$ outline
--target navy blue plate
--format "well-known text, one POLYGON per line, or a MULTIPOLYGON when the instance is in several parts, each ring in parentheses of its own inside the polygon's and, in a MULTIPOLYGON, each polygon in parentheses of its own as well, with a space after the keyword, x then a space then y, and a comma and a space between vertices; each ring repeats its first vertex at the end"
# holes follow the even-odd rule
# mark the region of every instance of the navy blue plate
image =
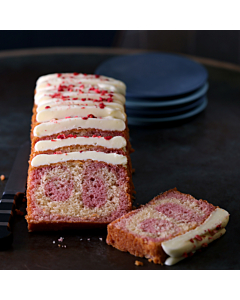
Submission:
POLYGON ((104 62, 96 69, 95 73, 115 78, 123 81, 127 86, 127 90, 126 97, 148 98, 175 97, 195 91, 206 83, 208 76, 206 69, 202 65, 182 56, 157 52, 159 53, 151 53, 135 54, 115 57, 104 62))
POLYGON ((126 107, 146 109, 150 108, 154 108, 154 109, 172 106, 177 106, 182 104, 186 104, 196 100, 206 94, 206 93, 208 89, 209 85, 207 82, 206 84, 195 92, 190 95, 186 97, 182 97, 174 100, 164 100, 166 99, 156 101, 152 101, 148 99, 138 98, 127 98, 126 101, 126 107))
POLYGON ((146 109, 148 108, 142 109, 144 108, 127 107, 126 110, 128 117, 142 117, 146 118, 150 117, 163 117, 161 116, 168 117, 178 115, 192 110, 199 106, 205 101, 206 97, 205 94, 204 96, 190 103, 180 105, 175 107, 170 107, 152 108, 146 109))
POLYGON ((158 118, 153 117, 149 118, 135 117, 128 117, 128 124, 131 125, 149 125, 157 123, 170 122, 183 120, 194 116, 198 114, 203 111, 206 107, 208 102, 206 96, 202 104, 194 109, 186 113, 181 114, 176 116, 166 117, 156 117, 158 118))

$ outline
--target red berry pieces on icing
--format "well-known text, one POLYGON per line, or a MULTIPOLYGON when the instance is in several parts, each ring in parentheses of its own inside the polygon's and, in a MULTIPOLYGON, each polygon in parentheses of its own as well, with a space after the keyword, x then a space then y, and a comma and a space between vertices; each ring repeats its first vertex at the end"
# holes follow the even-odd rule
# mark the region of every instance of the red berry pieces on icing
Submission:
POLYGON ((61 75, 63 74, 59 73, 58 72, 57 77, 61 77, 61 75))
POLYGON ((52 108, 50 106, 46 106, 45 109, 47 109, 52 108))
POLYGON ((82 117, 83 120, 87 120, 89 118, 87 117, 82 117))
POLYGON ((92 114, 90 114, 86 117, 91 118, 98 118, 92 114))
POLYGON ((84 101, 87 99, 85 98, 80 99, 83 101, 84 101))
POLYGON ((104 137, 105 140, 109 140, 112 139, 112 136, 108 136, 104 137))
POLYGON ((57 141, 53 139, 50 141, 55 142, 57 141))
POLYGON ((65 139, 66 138, 65 134, 60 134, 62 135, 58 135, 57 138, 60 139, 65 139))
POLYGON ((99 78, 101 76, 99 75, 95 75, 96 78, 99 78))
POLYGON ((79 75, 79 73, 75 72, 72 74, 75 76, 79 75))
POLYGON ((221 229, 221 224, 220 224, 216 226, 216 228, 217 230, 221 229))
POLYGON ((183 257, 187 258, 188 256, 188 255, 185 251, 183 254, 183 257))
POLYGON ((196 240, 201 241, 202 241, 202 237, 198 235, 196 235, 195 238, 196 240))
POLYGON ((193 243, 194 243, 194 241, 191 237, 190 242, 193 243))
POLYGON ((112 98, 108 98, 107 101, 109 102, 113 102, 113 99, 112 98))
POLYGON ((81 107, 81 109, 85 109, 85 107, 81 107))
POLYGON ((208 244, 207 243, 203 243, 202 246, 203 247, 208 247, 208 244))
POLYGON ((92 137, 99 137, 97 135, 93 135, 92 137))
POLYGON ((104 103, 100 103, 99 105, 100 109, 104 109, 105 108, 105 104, 104 103))

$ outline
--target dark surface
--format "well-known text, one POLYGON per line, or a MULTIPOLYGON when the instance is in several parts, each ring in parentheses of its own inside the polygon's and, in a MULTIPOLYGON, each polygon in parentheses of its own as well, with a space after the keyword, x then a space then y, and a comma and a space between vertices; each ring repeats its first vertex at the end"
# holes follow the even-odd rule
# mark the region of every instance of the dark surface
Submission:
POLYGON ((126 97, 147 98, 155 98, 178 97, 180 98, 184 95, 195 91, 206 83, 208 76, 206 69, 202 65, 182 56, 165 53, 157 52, 155 53, 141 53, 112 58, 103 63, 97 68, 96 73, 104 75, 118 79, 124 82, 127 86, 126 97))
POLYGON ((94 47, 110 47, 114 44, 117 39, 118 35, 118 30, 0 30, 0 50, 15 49, 21 49, 42 47, 77 47, 81 46, 94 47))
MULTIPOLYGON (((182 192, 191 194, 198 199, 202 198, 229 211, 231 215, 226 234, 201 252, 171 267, 155 265, 142 258, 137 258, 127 253, 123 253, 105 244, 106 231, 90 231, 43 233, 28 233, 26 221, 23 216, 15 216, 13 227, 13 244, 10 250, 0 252, 0 269, 141 269, 167 270, 204 269, 240 269, 240 263, 238 257, 240 241, 240 230, 239 226, 240 214, 239 187, 240 140, 239 136, 240 126, 240 73, 212 67, 208 67, 210 87, 208 94, 209 103, 206 111, 186 123, 169 126, 149 128, 130 126, 131 141, 135 151, 132 155, 133 166, 136 170, 133 179, 137 193, 136 198, 136 203, 145 203, 161 192, 176 187, 182 192), (136 259, 144 262, 144 266, 138 267, 134 265, 136 259), (58 242, 56 238, 65 237, 64 242, 58 242), (58 247, 58 244, 66 245, 66 248, 58 247), (99 241, 99 237, 103 237, 103 241, 99 241)), ((16 155, 18 147, 29 138, 30 123, 33 100, 33 91, 36 79, 41 75, 46 73, 71 71, 91 73, 103 61, 112 55, 92 55, 52 55, 0 58, 0 141, 0 173, 8 177, 16 155)), ((2 194, 6 181, 0 182, 0 191, 2 194)), ((25 207, 25 203, 18 206, 22 211, 25 207)))

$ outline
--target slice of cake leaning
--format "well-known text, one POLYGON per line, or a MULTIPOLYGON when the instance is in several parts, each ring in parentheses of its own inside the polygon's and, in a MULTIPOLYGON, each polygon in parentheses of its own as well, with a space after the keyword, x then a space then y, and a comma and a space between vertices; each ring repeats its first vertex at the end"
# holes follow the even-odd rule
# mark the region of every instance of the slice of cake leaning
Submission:
POLYGON ((125 85, 120 81, 102 76, 72 73, 46 75, 39 78, 36 85, 32 120, 31 143, 31 154, 29 164, 27 195, 27 218, 29 231, 42 230, 59 230, 67 228, 99 227, 104 226, 128 212, 132 209, 132 170, 130 158, 131 146, 129 140, 129 135, 125 110, 125 85))
POLYGON ((180 192, 175 188, 164 193, 156 197, 146 205, 129 213, 108 225, 107 243, 122 251, 127 251, 136 256, 145 257, 157 264, 161 264, 172 265, 185 258, 191 255, 201 247, 205 247, 210 243, 223 235, 229 219, 229 213, 221 208, 216 207, 204 200, 197 200, 191 196, 180 192))

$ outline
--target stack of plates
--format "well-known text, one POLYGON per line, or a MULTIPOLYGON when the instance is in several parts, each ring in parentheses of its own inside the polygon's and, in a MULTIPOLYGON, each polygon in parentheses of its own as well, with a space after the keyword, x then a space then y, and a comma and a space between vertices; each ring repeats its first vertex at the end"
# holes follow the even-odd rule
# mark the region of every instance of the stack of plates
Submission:
POLYGON ((201 65, 191 60, 181 56, 164 53, 145 53, 123 56, 119 56, 106 61, 98 67, 95 73, 115 78, 121 80, 126 83, 127 87, 126 100, 126 108, 128 116, 128 123, 139 125, 182 120, 196 115, 205 109, 207 105, 207 100, 206 93, 208 89, 208 74, 205 68, 201 65))

